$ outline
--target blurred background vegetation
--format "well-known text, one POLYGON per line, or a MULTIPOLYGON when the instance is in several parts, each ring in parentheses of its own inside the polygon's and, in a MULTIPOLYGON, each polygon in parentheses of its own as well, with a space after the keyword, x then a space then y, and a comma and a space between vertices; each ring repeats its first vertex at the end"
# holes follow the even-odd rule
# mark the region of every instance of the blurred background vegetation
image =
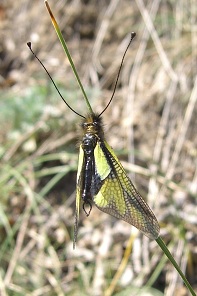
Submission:
MULTIPOLYGON (((43 1, 12 0, 1 0, 0 5, 0 156, 0 295, 59 295, 117 295, 189 295, 180 278, 154 241, 149 240, 129 225, 100 212, 94 208, 87 219, 82 211, 77 248, 73 251, 72 247, 75 200, 75 184, 80 133, 80 118, 71 112, 58 96, 46 74, 26 46, 26 42, 31 41, 33 49, 48 69, 66 100, 76 111, 84 115, 88 112, 83 98, 51 23, 43 1), (123 257, 125 264, 120 264, 123 257)), ((161 227, 161 235, 193 287, 197 288, 197 104, 197 8, 195 0, 186 1, 100 0, 69 0, 53 0, 49 2, 58 21, 94 110, 100 113, 110 98, 121 59, 129 40, 131 31, 138 33, 130 48, 123 66, 117 91, 112 104, 103 115, 107 140, 114 149, 139 190, 156 214, 161 227)))

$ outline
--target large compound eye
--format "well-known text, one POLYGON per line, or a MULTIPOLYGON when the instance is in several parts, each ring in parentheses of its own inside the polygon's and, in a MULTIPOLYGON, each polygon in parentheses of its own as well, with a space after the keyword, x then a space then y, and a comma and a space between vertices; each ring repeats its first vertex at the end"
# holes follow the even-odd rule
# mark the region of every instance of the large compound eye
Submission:
POLYGON ((81 125, 85 128, 87 128, 89 125, 89 123, 86 122, 81 125))

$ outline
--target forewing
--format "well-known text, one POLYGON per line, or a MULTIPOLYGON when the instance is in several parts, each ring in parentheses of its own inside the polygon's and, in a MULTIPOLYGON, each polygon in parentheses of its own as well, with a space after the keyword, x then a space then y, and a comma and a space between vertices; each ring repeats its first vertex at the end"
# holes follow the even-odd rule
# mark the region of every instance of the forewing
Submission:
POLYGON ((75 215, 74 230, 74 234, 73 247, 74 249, 76 244, 78 231, 79 215, 80 208, 81 194, 81 184, 82 176, 83 172, 82 172, 84 157, 84 153, 82 147, 80 146, 79 154, 78 165, 77 178, 76 195, 76 206, 75 215))
MULTIPOLYGON (((124 169, 113 151, 110 147, 106 142, 102 142, 98 144, 100 148, 100 155, 103 155, 103 158, 107 159, 109 169, 108 174, 102 181, 102 185, 98 193, 94 197, 94 202, 97 207, 102 211, 111 215, 115 217, 123 220, 134 226, 144 233, 147 236, 152 239, 156 239, 159 235, 160 228, 157 219, 148 205, 142 198, 128 177, 124 169)), ((99 158, 95 156, 95 168, 98 170, 99 166, 99 158)), ((98 176, 99 175, 99 171, 97 171, 98 176)))

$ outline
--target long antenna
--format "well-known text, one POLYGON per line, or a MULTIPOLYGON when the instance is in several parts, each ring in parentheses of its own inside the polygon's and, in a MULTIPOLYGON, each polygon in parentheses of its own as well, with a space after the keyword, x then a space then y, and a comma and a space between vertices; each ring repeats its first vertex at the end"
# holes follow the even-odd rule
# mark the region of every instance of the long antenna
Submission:
POLYGON ((37 56, 34 52, 31 47, 31 42, 27 42, 27 45, 34 56, 42 66, 48 75, 54 86, 61 98, 68 107, 71 110, 76 114, 81 117, 85 119, 85 117, 74 110, 66 101, 60 92, 57 86, 52 78, 50 74, 42 62, 37 56))
POLYGON ((104 113, 111 103, 115 94, 116 88, 117 88, 117 84, 119 79, 121 70, 124 60, 125 57, 129 47, 132 41, 136 35, 136 33, 135 32, 131 32, 131 38, 129 43, 124 53, 121 63, 117 76, 113 92, 111 98, 106 106, 103 110, 99 115, 99 117, 104 113))

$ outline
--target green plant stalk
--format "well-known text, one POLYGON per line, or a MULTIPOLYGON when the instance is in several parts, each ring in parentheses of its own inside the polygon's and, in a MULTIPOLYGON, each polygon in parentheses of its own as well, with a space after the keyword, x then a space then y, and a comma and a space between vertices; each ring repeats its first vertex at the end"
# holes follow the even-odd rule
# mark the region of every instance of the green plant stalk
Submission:
POLYGON ((54 17, 49 5, 47 1, 48 0, 45 0, 45 4, 51 18, 52 23, 54 27, 60 41, 68 59, 77 81, 83 94, 84 98, 90 113, 92 114, 94 113, 88 99, 78 74, 71 56, 68 49, 64 38, 56 21, 55 17, 54 17))
POLYGON ((156 239, 155 239, 157 243, 168 258, 175 268, 183 280, 185 284, 193 296, 196 296, 196 294, 190 284, 181 270, 177 263, 172 255, 164 242, 160 236, 156 239))
MULTIPOLYGON (((59 39, 68 58, 73 71, 79 85, 81 89, 88 108, 90 113, 92 114, 94 113, 90 104, 79 77, 73 61, 70 54, 68 49, 64 38, 55 19, 48 3, 47 0, 45 0, 45 4, 51 18, 52 23, 54 27, 59 39)), ((157 243, 168 258, 171 262, 183 280, 185 284, 193 296, 197 296, 196 295, 190 284, 183 273, 179 267, 177 263, 168 249, 161 237, 160 236, 156 239, 155 239, 157 243)))

